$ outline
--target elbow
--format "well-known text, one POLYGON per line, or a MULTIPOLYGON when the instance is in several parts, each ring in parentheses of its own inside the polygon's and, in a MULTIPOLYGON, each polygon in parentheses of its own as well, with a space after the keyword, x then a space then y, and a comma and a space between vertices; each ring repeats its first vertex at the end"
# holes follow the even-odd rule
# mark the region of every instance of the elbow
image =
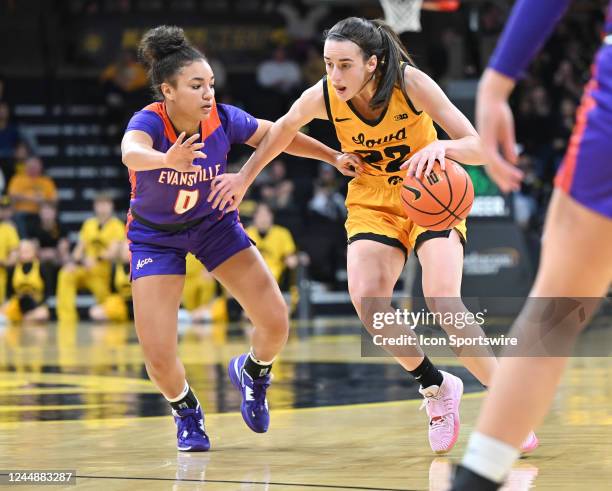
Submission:
POLYGON ((132 169, 131 165, 133 162, 133 152, 127 151, 122 151, 122 162, 127 168, 132 169))

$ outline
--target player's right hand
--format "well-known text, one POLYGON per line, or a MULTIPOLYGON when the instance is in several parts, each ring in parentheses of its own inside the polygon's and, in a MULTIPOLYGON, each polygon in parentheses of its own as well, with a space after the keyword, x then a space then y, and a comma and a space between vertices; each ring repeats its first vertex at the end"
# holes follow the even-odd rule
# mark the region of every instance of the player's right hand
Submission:
POLYGON ((194 143, 201 135, 195 134, 183 142, 186 134, 183 131, 178 137, 173 145, 166 152, 164 161, 166 167, 174 169, 180 172, 195 172, 201 170, 201 167, 193 164, 193 160, 197 158, 206 158, 206 155, 199 150, 204 147, 204 143, 194 143))
POLYGON ((517 159, 514 126, 514 119, 508 102, 508 98, 514 86, 514 81, 491 69, 487 69, 479 85, 476 104, 476 120, 477 130, 480 135, 486 160, 485 171, 503 193, 519 190, 524 173, 516 167, 517 159), (501 145, 501 152, 498 150, 501 145))

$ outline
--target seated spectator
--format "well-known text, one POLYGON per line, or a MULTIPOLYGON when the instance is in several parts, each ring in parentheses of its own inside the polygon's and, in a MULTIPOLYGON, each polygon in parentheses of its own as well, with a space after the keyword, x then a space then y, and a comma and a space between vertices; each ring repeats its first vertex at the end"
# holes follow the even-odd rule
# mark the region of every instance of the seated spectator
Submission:
POLYGON ((93 305, 89 311, 90 318, 95 321, 124 322, 128 320, 133 320, 133 312, 132 295, 130 275, 130 256, 129 243, 126 239, 112 245, 109 255, 113 263, 109 288, 111 292, 109 296, 100 304, 93 305))
POLYGON ((197 258, 189 253, 186 258, 186 268, 185 285, 183 290, 182 303, 183 308, 179 312, 179 319, 181 323, 220 322, 228 322, 228 317, 227 300, 226 295, 221 292, 220 286, 197 258))
POLYGON ((289 293, 289 304, 291 313, 295 310, 299 299, 298 294, 296 270, 299 264, 306 265, 310 262, 306 254, 298 254, 292 234, 287 228, 274 224, 274 214, 268 205, 260 202, 256 209, 252 225, 247 228, 246 232, 253 241, 270 269, 281 290, 289 293))
POLYGON ((57 274, 60 267, 69 261, 70 257, 70 246, 67 238, 67 234, 58 221, 56 204, 53 202, 42 202, 40 209, 39 216, 31 230, 30 238, 37 240, 39 246, 39 250, 38 254, 41 262, 41 270, 45 283, 46 291, 50 294, 55 293, 55 287, 57 283, 57 274))
POLYGON ((54 182, 50 177, 43 175, 43 165, 41 159, 37 157, 30 157, 26 162, 23 174, 15 174, 11 179, 8 186, 8 194, 11 199, 13 206, 15 223, 21 236, 28 237, 33 226, 39 215, 41 203, 45 201, 53 202, 57 201, 57 191, 54 182))
POLYGON ((292 270, 296 268, 299 262, 295 244, 290 231, 284 227, 274 224, 274 214, 268 205, 264 203, 260 203, 255 211, 253 224, 246 229, 248 235, 255 242, 257 247, 276 280, 280 284, 282 279, 283 273, 288 269, 292 270))
POLYGON ((332 222, 343 223, 346 218, 347 213, 344 196, 339 191, 339 183, 337 179, 337 172, 333 167, 323 162, 319 168, 319 174, 318 178, 315 182, 313 196, 308 205, 309 211, 321 218, 324 218, 332 222))
POLYGON ((40 270, 40 264, 37 254, 37 246, 35 241, 29 240, 22 240, 19 245, 18 256, 11 278, 11 283, 13 294, 9 300, 2 308, 3 320, 14 322, 43 322, 49 319, 49 309, 46 303, 46 296, 43 279, 40 270))
POLYGON ((260 198, 269 205, 272 210, 277 211, 285 209, 293 205, 293 198, 294 184, 286 175, 286 166, 284 161, 277 159, 268 166, 270 170, 266 180, 260 187, 260 198))
POLYGON ((8 269, 15 264, 16 257, 19 244, 19 236, 16 228, 11 220, 12 214, 12 210, 10 204, 10 199, 6 196, 0 197, 0 304, 4 303, 6 299, 6 295, 8 278, 8 269))
POLYGON ((263 88, 268 89, 272 89, 281 93, 288 94, 299 88, 301 84, 301 73, 299 65, 295 61, 288 59, 287 53, 284 47, 279 46, 275 49, 273 58, 263 61, 257 68, 256 74, 258 84, 263 88))
POLYGON ((113 216, 113 202, 111 198, 103 193, 96 197, 94 204, 94 210, 95 216, 86 220, 81 228, 77 245, 73 251, 68 263, 61 268, 58 275, 57 292, 57 316, 59 321, 78 321, 78 313, 76 307, 76 297, 78 289, 88 289, 94 296, 97 304, 102 304, 110 293, 110 288, 113 256, 117 242, 124 240, 125 236, 125 227, 122 221, 113 216))
POLYGON ((147 86, 147 72, 144 66, 138 61, 136 52, 131 49, 123 49, 115 62, 108 66, 102 73, 100 78, 103 85, 107 110, 106 119, 109 136, 113 136, 125 122, 128 115, 138 107, 141 107, 147 86))

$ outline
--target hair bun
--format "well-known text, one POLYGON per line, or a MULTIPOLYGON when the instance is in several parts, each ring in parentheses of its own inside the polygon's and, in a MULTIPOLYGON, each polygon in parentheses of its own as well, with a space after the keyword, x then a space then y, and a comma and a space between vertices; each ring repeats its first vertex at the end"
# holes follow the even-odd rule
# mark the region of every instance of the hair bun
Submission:
POLYGON ((181 27, 162 25, 148 31, 143 37, 139 47, 139 54, 142 60, 149 66, 174 53, 190 45, 189 44, 181 27))

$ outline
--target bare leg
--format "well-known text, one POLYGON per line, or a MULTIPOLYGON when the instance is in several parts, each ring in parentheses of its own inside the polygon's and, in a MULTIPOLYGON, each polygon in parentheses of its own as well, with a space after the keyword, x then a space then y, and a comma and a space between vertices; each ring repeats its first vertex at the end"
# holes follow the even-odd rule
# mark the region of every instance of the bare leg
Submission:
MULTIPOLYGON (((442 313, 465 314, 469 312, 461 300, 461 285, 463 265, 463 249, 457 232, 453 230, 448 238, 436 238, 425 241, 418 250, 418 255, 423 271, 423 291, 430 311, 442 313)), ((485 386, 489 386, 498 364, 493 352, 486 347, 470 348, 464 350, 474 356, 461 356, 461 351, 457 351, 458 357, 467 369, 485 386)), ((452 324, 443 323, 441 327, 449 334, 473 338, 486 336, 476 322, 458 329, 452 324)))
MULTIPOLYGON (((404 334, 416 337, 409 327, 401 325, 386 325, 384 329, 378 330, 373 328, 370 317, 373 311, 393 313, 390 302, 394 287, 403 269, 405 258, 404 253, 398 248, 370 240, 359 240, 349 245, 347 255, 347 267, 350 297, 363 324, 371 334, 381 334, 386 337, 392 337, 404 334)), ((406 370, 412 371, 416 369, 424 359, 423 353, 418 345, 413 348, 414 356, 404 356, 411 347, 385 347, 406 370)))
POLYGON ((254 246, 241 251, 224 262, 211 272, 240 304, 255 327, 251 335, 251 341, 255 357, 263 361, 271 361, 283 349, 288 337, 288 310, 278 286, 260 254, 254 246))
MULTIPOLYGON (((560 191, 555 191, 550 206, 543 238, 543 249, 538 273, 530 296, 537 297, 604 297, 612 278, 612 248, 603 245, 612 244, 612 221, 585 208, 560 191), (585 258, 588 258, 589 267, 585 267, 585 258)), ((529 431, 539 425, 548 411, 567 360, 559 357, 521 358, 502 358, 490 392, 484 404, 477 426, 478 431, 518 448, 529 431), (524 380, 536 380, 538 383, 524 384, 524 380), (523 410, 528 402, 530 411, 523 410)))
POLYGON ((174 399, 182 392, 185 386, 185 369, 177 355, 177 313, 179 308, 184 281, 184 275, 156 275, 138 278, 132 282, 132 289, 136 330, 145 360, 145 365, 150 378, 167 399, 174 399))

